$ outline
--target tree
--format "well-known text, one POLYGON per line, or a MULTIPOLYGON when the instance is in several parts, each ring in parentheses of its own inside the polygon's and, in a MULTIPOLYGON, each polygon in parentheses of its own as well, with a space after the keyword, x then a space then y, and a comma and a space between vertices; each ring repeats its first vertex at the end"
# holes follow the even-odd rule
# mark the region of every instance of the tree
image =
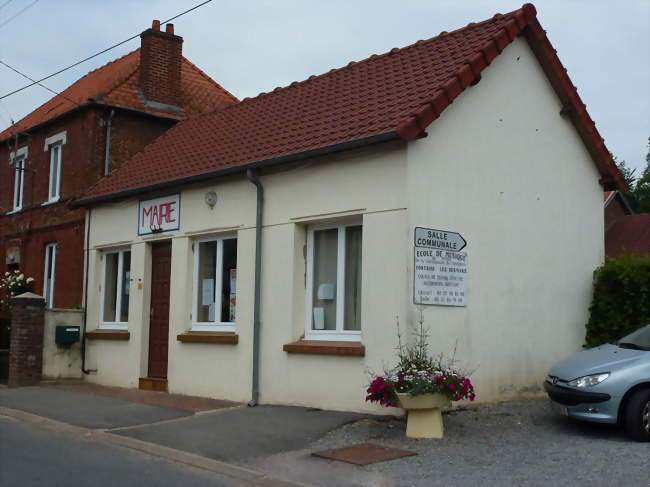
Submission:
POLYGON ((627 167, 625 160, 621 160, 619 161, 617 157, 612 154, 612 158, 616 165, 626 182, 630 192, 633 190, 636 178, 635 177, 636 168, 631 168, 627 167))
POLYGON ((594 272, 594 288, 589 321, 586 326, 586 347, 592 347, 617 340, 648 323, 650 319, 650 256, 641 256, 630 254, 625 254, 615 259, 607 258, 604 264, 594 272))
POLYGON ((632 192, 636 201, 636 206, 635 210, 639 213, 650 213, 650 137, 648 140, 648 152, 646 156, 646 165, 641 175, 636 182, 636 183, 632 192))

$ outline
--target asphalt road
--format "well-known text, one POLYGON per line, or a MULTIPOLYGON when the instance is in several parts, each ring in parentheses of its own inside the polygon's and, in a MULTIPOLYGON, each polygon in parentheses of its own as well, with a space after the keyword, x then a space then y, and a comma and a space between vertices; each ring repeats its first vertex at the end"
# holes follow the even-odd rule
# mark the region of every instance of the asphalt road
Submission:
POLYGON ((39 487, 43 486, 90 487, 130 487, 140 485, 150 487, 184 486, 227 487, 232 486, 211 473, 149 456, 145 454, 120 448, 86 441, 66 435, 36 429, 16 422, 8 418, 0 416, 0 487, 39 487))

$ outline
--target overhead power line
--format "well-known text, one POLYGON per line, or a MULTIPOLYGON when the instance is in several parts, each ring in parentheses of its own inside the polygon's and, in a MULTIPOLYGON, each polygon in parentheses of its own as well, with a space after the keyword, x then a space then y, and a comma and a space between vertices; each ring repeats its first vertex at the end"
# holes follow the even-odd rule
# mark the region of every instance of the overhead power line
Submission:
POLYGON ((40 82, 35 80, 11 66, 4 62, 5 61, 0 60, 0 64, 4 65, 4 66, 27 79, 33 82, 32 85, 37 84, 45 89, 58 96, 59 96, 76 105, 79 106, 79 103, 78 103, 62 94, 56 91, 51 89, 40 82))
MULTIPOLYGON (((128 38, 101 51, 76 62, 49 75, 37 80, 32 80, 33 82, 0 97, 1 100, 42 82, 64 72, 85 62, 107 52, 128 42, 140 36, 140 33, 139 33, 128 38)), ((207 0, 162 22, 161 25, 167 24, 173 20, 182 16, 212 1, 213 0, 207 0)))
POLYGON ((0 6, 0 10, 12 2, 14 0, 7 0, 1 5, 0 6))
MULTIPOLYGON (((30 8, 36 4, 40 0, 34 0, 33 2, 25 7, 9 18, 2 23, 0 23, 0 28, 1 28, 17 17, 30 8)), ((0 8, 1 8, 7 5, 11 0, 10 0, 4 4, 0 8)))

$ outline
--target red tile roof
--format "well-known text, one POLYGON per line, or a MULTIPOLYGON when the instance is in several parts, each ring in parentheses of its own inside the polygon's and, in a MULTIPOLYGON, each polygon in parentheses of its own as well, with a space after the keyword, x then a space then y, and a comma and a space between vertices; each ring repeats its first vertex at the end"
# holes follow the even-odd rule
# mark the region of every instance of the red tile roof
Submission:
POLYGON ((650 255, 650 213, 641 214, 626 215, 619 218, 609 230, 605 233, 605 249, 607 257, 616 257, 625 251, 641 255, 650 255))
POLYGON ((238 100, 183 56, 181 67, 181 89, 182 93, 181 112, 158 110, 145 106, 143 98, 139 94, 138 89, 140 48, 130 53, 90 72, 63 91, 61 96, 55 96, 12 126, 0 133, 0 141, 8 138, 17 131, 24 131, 53 119, 91 101, 107 105, 137 110, 161 116, 178 119, 184 119, 203 112, 232 104, 238 100))
POLYGON ((196 180, 205 179, 226 173, 392 138, 410 140, 423 136, 426 129, 467 86, 478 81, 481 72, 520 34, 526 37, 563 103, 563 112, 573 121, 599 169, 606 187, 624 187, 624 182, 578 95, 536 18, 536 9, 528 3, 522 8, 449 33, 444 32, 434 38, 366 59, 290 85, 222 109, 199 116, 175 126, 156 141, 90 189, 77 204, 85 204, 196 180))

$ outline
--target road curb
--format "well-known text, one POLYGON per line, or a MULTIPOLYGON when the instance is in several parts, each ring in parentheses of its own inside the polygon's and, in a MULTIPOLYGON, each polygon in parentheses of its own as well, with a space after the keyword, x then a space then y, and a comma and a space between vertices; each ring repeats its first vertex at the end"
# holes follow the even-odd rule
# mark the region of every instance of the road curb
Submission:
POLYGON ((241 485, 260 487, 305 487, 305 484, 298 483, 270 477, 263 473, 247 468, 234 465, 180 450, 147 442, 133 438, 115 435, 101 430, 94 430, 72 425, 15 409, 0 407, 0 415, 37 428, 56 433, 71 435, 81 439, 137 451, 173 462, 209 471, 241 485))

